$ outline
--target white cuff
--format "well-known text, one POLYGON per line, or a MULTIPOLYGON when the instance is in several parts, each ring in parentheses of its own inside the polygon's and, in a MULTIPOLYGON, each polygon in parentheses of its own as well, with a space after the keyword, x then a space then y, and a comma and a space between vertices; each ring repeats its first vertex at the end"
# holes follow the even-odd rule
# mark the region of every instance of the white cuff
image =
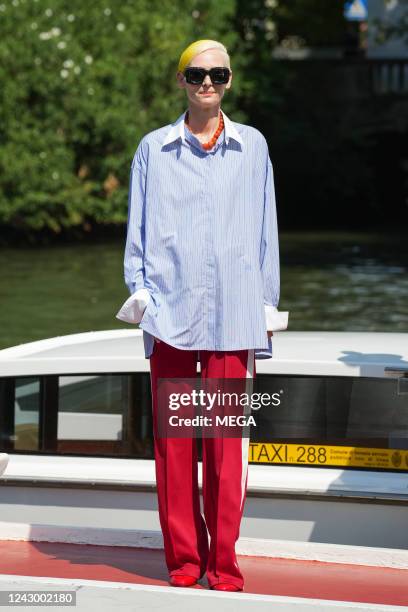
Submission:
POLYGON ((279 331, 287 329, 288 325, 288 318, 289 312, 287 311, 279 312, 275 306, 268 305, 264 304, 265 310, 267 329, 269 331, 279 331))
POLYGON ((116 318, 128 323, 136 324, 140 322, 143 316, 144 311, 151 297, 149 292, 146 288, 141 288, 131 295, 124 303, 116 315, 116 318))

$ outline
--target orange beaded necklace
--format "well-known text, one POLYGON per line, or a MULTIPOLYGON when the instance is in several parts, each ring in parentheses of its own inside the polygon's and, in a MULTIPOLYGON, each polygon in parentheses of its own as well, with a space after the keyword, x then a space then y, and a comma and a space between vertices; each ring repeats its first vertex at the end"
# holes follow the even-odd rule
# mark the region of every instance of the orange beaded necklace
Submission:
MULTIPOLYGON (((219 117, 219 121, 217 129, 212 137, 209 141, 205 143, 201 143, 203 148, 207 150, 211 149, 215 144, 219 136, 224 128, 224 122, 222 113, 220 111, 219 117)), ((187 110, 185 117, 185 122, 189 130, 191 131, 188 124, 189 118, 189 111, 187 110)))

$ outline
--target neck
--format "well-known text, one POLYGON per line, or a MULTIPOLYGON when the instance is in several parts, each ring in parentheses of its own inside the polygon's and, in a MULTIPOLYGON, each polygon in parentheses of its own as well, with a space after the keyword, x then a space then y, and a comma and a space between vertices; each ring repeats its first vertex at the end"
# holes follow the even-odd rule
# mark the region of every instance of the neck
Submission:
POLYGON ((188 125, 191 132, 195 135, 201 135, 205 137, 211 138, 218 126, 220 111, 220 106, 202 109, 190 105, 188 108, 188 125))

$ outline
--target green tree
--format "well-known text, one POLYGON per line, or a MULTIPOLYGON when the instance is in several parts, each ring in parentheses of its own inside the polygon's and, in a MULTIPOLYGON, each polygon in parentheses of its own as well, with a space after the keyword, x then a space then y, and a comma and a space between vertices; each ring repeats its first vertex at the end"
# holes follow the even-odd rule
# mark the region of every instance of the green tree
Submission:
MULTIPOLYGON (((394 38, 401 38, 404 42, 408 44, 408 0, 398 0, 397 8, 399 12, 399 17, 397 21, 392 13, 392 19, 383 19, 375 18, 371 20, 370 25, 373 29, 375 33, 375 39, 377 43, 383 43, 394 38)), ((385 8, 395 5, 395 0, 383 0, 385 8)))
POLYGON ((0 105, 2 120, 0 124, 0 223, 3 229, 19 229, 29 238, 39 231, 45 235, 65 233, 69 230, 91 231, 96 225, 115 224, 121 226, 126 222, 128 183, 130 163, 140 138, 147 132, 173 120, 184 105, 185 93, 176 87, 175 76, 179 56, 184 47, 196 38, 220 38, 233 45, 235 34, 226 28, 226 21, 234 6, 233 1, 167 0, 123 0, 119 4, 104 0, 88 3, 77 0, 0 0, 0 105))

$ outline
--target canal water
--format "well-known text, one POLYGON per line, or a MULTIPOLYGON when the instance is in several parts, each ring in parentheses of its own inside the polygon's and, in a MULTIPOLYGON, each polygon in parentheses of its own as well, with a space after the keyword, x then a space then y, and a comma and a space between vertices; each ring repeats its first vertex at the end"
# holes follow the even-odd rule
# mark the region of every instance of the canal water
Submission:
MULTIPOLYGON (((280 310, 289 310, 289 330, 329 330, 408 332, 408 233, 395 234, 385 233, 310 232, 290 233, 280 232, 281 289, 280 310)), ((4 248, 0 250, 0 348, 49 337, 94 330, 117 329, 132 327, 116 319, 115 314, 128 295, 123 276, 123 260, 124 240, 100 244, 59 246, 43 248, 4 248)))

